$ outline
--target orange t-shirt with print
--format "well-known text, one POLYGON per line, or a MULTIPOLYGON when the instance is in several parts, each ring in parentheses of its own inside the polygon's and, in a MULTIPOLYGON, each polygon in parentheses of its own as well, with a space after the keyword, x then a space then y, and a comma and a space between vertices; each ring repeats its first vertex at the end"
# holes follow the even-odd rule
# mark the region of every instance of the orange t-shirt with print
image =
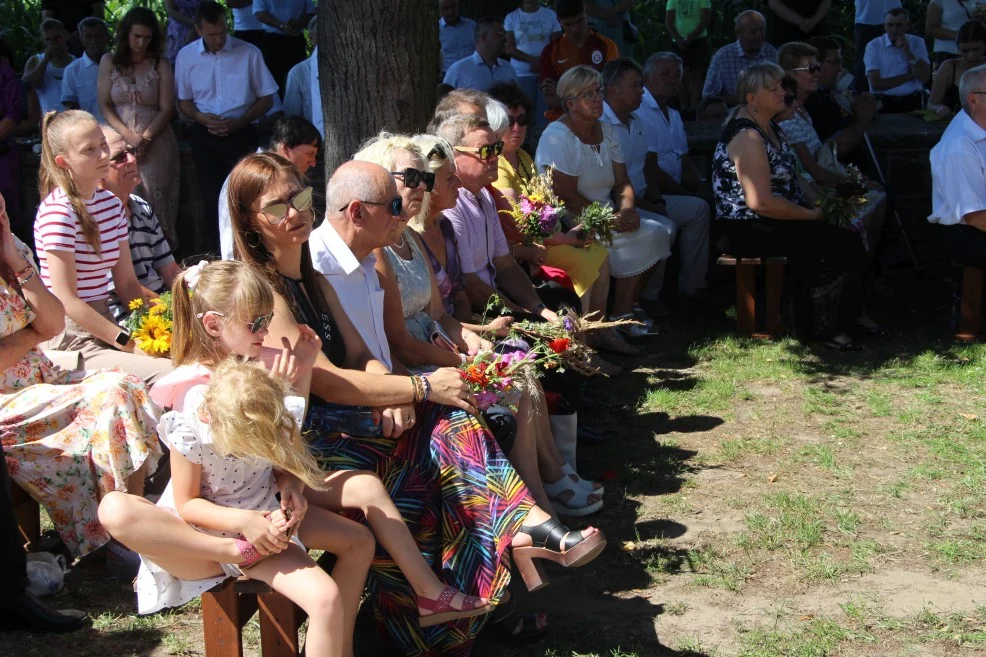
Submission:
MULTIPOLYGON (((580 48, 563 34, 552 40, 542 51, 539 66, 540 79, 542 82, 549 79, 558 80, 564 72, 577 65, 585 65, 590 66, 601 72, 606 62, 617 59, 620 55, 618 46, 611 40, 590 29, 590 35, 580 48)), ((548 109, 545 113, 546 118, 553 121, 563 116, 562 110, 548 109)))

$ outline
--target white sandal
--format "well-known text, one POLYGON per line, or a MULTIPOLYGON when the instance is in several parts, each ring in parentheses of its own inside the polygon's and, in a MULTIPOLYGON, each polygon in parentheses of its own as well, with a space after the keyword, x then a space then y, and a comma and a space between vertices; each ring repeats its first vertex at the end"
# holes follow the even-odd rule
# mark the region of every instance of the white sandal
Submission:
POLYGON ((564 474, 569 477, 570 481, 573 475, 578 479, 572 482, 591 494, 597 494, 601 496, 604 494, 604 486, 600 485, 596 489, 596 482, 582 478, 576 471, 573 466, 566 462, 562 464, 561 468, 564 474))
POLYGON ((544 488, 557 512, 561 515, 581 517, 593 514, 602 509, 603 505, 602 497, 593 503, 588 502, 588 498, 592 495, 598 495, 600 493, 587 491, 573 482, 566 474, 555 483, 544 483, 544 488), (572 496, 565 501, 557 499, 562 493, 571 492, 572 496))

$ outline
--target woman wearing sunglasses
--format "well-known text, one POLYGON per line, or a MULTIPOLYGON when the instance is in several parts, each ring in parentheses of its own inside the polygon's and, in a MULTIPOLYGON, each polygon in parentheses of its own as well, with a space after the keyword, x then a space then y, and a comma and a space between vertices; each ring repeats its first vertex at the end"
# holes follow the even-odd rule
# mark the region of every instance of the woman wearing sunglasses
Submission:
POLYGON ((794 320, 786 327, 802 340, 819 339, 838 351, 859 349, 849 333, 862 309, 862 279, 866 258, 861 242, 850 232, 824 222, 822 209, 807 206, 799 182, 797 157, 773 118, 785 110, 784 70, 775 63, 759 63, 739 74, 737 105, 713 153, 713 178, 720 249, 736 257, 787 256, 785 295, 790 312, 784 315, 794 320))

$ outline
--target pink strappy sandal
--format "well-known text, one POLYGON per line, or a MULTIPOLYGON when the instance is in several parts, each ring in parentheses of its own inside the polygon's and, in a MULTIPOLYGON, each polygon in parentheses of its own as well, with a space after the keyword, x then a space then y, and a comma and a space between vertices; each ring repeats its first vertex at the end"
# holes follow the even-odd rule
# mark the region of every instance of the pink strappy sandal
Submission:
POLYGON ((452 600, 459 591, 447 585, 441 593, 437 601, 422 597, 417 597, 417 605, 419 612, 426 611, 431 613, 420 617, 419 622, 421 627, 427 627, 460 619, 474 617, 491 612, 494 608, 489 603, 479 606, 480 598, 472 596, 465 596, 463 603, 463 609, 455 609, 451 607, 452 600))

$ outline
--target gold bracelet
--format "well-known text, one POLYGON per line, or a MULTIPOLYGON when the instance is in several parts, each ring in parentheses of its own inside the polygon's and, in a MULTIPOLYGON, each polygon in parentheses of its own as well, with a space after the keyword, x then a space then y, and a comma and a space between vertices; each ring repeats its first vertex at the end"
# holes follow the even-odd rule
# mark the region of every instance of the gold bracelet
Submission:
POLYGON ((423 390, 421 389, 421 385, 416 375, 411 375, 410 377, 412 385, 413 394, 412 399, 413 403, 418 403, 422 400, 423 396, 423 390))

